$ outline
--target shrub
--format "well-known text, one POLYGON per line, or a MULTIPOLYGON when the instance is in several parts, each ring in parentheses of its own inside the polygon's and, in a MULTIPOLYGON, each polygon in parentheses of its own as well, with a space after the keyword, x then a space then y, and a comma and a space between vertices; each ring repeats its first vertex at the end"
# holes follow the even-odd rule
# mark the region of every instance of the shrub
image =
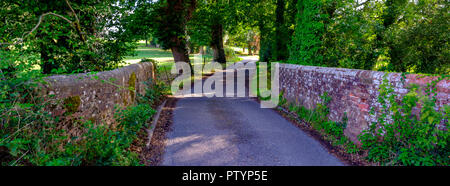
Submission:
MULTIPOLYGON (((323 136, 325 140, 329 141, 335 146, 340 146, 348 152, 353 154, 359 151, 358 147, 344 135, 344 130, 346 129, 347 125, 348 118, 345 112, 342 121, 338 122, 330 121, 328 118, 329 111, 328 104, 331 100, 331 98, 326 91, 321 97, 321 102, 317 105, 315 109, 310 110, 303 106, 298 106, 292 103, 288 106, 290 111, 296 113, 299 118, 305 122, 310 124, 315 131, 319 132, 323 136)), ((287 105, 287 101, 285 98, 281 97, 280 105, 287 105)))
MULTIPOLYGON (((8 153, 9 159, 2 160, 2 165, 36 165, 57 166, 100 165, 104 166, 127 165, 139 165, 139 161, 138 154, 129 150, 131 146, 138 138, 138 133, 142 132, 151 117, 156 112, 147 104, 140 104, 116 111, 115 117, 119 124, 115 128, 110 126, 102 125, 96 125, 89 121, 83 122, 79 121, 75 121, 72 127, 80 126, 85 132, 80 136, 70 138, 64 129, 57 129, 55 121, 49 120, 44 121, 40 120, 35 120, 30 122, 31 125, 22 127, 20 131, 1 130, 10 134, 3 133, 2 141, 0 145, 6 147, 9 151, 1 153, 8 153)), ((9 129, 16 128, 9 125, 9 129)), ((42 117, 47 119, 50 117, 42 117)), ((27 115, 31 118, 32 115, 27 115)))
POLYGON ((150 80, 144 83, 150 88, 148 88, 145 90, 145 94, 143 95, 138 95, 138 102, 143 103, 145 103, 150 105, 157 106, 154 104, 156 104, 160 101, 163 96, 170 93, 170 88, 168 85, 161 81, 157 80, 150 80))
POLYGON ((65 157, 80 157, 77 165, 85 165, 118 166, 134 166, 139 165, 140 160, 138 154, 129 150, 132 145, 138 138, 138 133, 142 131, 155 112, 148 104, 140 104, 128 107, 124 109, 118 109, 115 115, 115 118, 118 123, 117 127, 114 128, 103 125, 96 126, 89 122, 85 124, 89 131, 83 136, 83 140, 74 144, 69 145, 65 152, 65 157))
POLYGON ((18 50, 12 49, 8 51, 0 50, 0 147, 0 165, 10 165, 39 164, 44 161, 53 157, 45 152, 53 149, 57 149, 58 145, 62 139, 61 130, 57 130, 56 120, 49 115, 44 108, 51 103, 35 95, 35 89, 42 76, 39 71, 33 70, 32 66, 37 64, 35 57, 25 52, 18 50), (49 136, 49 131, 53 132, 49 136))
POLYGON ((143 58, 143 60, 142 58, 140 62, 142 63, 149 62, 150 62, 154 64, 158 62, 157 61, 153 59, 149 58, 143 58))
MULTIPOLYGON (((150 105, 151 100, 137 105, 118 110, 115 115, 118 125, 114 127, 101 124, 94 124, 89 121, 84 122, 79 118, 73 117, 63 122, 62 118, 55 118, 46 111, 46 107, 51 107, 58 103, 51 99, 44 99, 36 94, 37 83, 46 83, 41 80, 42 75, 38 72, 31 70, 35 62, 12 51, 6 53, 0 52, 0 98, 0 165, 4 166, 27 165, 46 165, 50 166, 65 165, 139 165, 138 154, 130 151, 130 147, 138 140, 138 134, 144 131, 147 122, 155 112, 150 105), (64 128, 82 133, 76 135, 72 134, 64 128)), ((65 106, 72 106, 76 107, 77 99, 66 99, 65 106)), ((64 117, 70 118, 70 114, 64 117)), ((154 98, 150 96, 148 100, 154 98)), ((72 112, 77 111, 73 108, 72 112)))
POLYGON ((62 165, 68 166, 69 165, 77 166, 82 165, 98 165, 102 166, 121 165, 139 165, 138 155, 136 153, 128 151, 129 148, 133 139, 124 132, 133 129, 128 129, 114 130, 114 129, 104 125, 100 125, 96 126, 89 121, 83 124, 87 128, 87 132, 83 134, 81 140, 66 145, 63 152, 57 155, 55 159, 51 160, 47 163, 45 165, 57 166, 62 165))
POLYGON ((232 48, 228 46, 227 45, 224 49, 226 57, 228 58, 232 58, 237 57, 236 53, 233 48, 232 48))
MULTIPOLYGON (((363 149, 368 150, 368 154, 367 158, 371 161, 378 162, 383 165, 418 165, 422 166, 435 165, 449 165, 450 161, 448 122, 450 112, 450 108, 447 104, 440 111, 435 110, 435 98, 431 98, 422 94, 418 86, 414 85, 410 87, 410 91, 401 100, 394 92, 393 86, 385 78, 380 88, 380 93, 378 100, 382 107, 378 117, 377 122, 372 123, 368 129, 363 131, 359 137, 363 149), (412 108, 417 108, 420 104, 420 116, 415 115, 412 108)), ((448 77, 443 76, 438 81, 448 77)))
POLYGON ((289 61, 296 64, 307 65, 315 65, 320 66, 323 62, 323 56, 320 52, 323 42, 321 36, 324 32, 324 21, 326 17, 321 8, 325 2, 321 0, 312 0, 310 1, 299 1, 297 8, 302 11, 297 11, 296 20, 295 32, 292 38, 292 42, 290 46, 290 57, 289 61))

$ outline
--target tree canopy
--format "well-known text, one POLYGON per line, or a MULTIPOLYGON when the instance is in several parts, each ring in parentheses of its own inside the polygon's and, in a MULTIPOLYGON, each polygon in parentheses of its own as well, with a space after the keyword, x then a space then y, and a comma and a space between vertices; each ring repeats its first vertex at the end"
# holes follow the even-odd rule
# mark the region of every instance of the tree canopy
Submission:
MULTIPOLYGON (((189 54, 205 46, 212 49, 215 62, 226 62, 225 51, 226 45, 248 49, 251 55, 257 51, 261 61, 278 61, 298 64, 401 72, 449 74, 449 53, 448 10, 449 2, 445 0, 385 0, 381 1, 359 0, 229 0, 169 0, 150 1, 146 0, 70 1, 28 1, 21 3, 11 0, 0 1, 0 20, 1 26, 0 39, 2 51, 19 51, 22 55, 35 56, 34 63, 40 65, 44 74, 96 71, 115 68, 122 61, 123 57, 133 52, 135 41, 153 39, 164 49, 170 49, 176 61, 189 61, 189 54)), ((9 68, 16 64, 4 61, 2 65, 9 68)))
POLYGON ((57 0, 51 1, 31 1, 19 2, 12 0, 0 1, 0 27, 2 31, 0 36, 0 40, 3 50, 11 44, 15 44, 16 49, 20 49, 28 55, 35 54, 39 56, 39 64, 42 68, 42 72, 48 74, 57 72, 62 73, 69 73, 75 71, 105 70, 115 68, 122 61, 122 57, 128 54, 134 48, 128 43, 131 41, 129 35, 124 30, 126 22, 122 21, 129 13, 127 6, 124 2, 119 2, 114 0, 106 1, 61 1, 57 0))

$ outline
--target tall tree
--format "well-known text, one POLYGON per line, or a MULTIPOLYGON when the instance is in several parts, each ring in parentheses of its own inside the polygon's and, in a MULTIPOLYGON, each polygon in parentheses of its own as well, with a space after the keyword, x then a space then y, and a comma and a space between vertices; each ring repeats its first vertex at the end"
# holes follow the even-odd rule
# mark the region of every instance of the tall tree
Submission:
POLYGON ((190 64, 189 53, 187 42, 187 23, 191 18, 197 4, 197 0, 169 0, 165 1, 156 1, 158 2, 141 1, 138 5, 137 9, 144 9, 137 12, 146 12, 145 9, 151 9, 147 15, 140 14, 141 17, 146 19, 148 24, 150 24, 153 36, 157 38, 163 49, 171 49, 175 62, 186 62, 190 64))
POLYGON ((322 54, 324 58, 322 65, 327 66, 362 69, 371 70, 377 61, 377 59, 381 52, 377 48, 375 40, 376 36, 376 31, 382 23, 376 13, 379 9, 379 4, 376 2, 365 1, 361 3, 356 0, 350 0, 346 1, 332 1, 325 6, 324 12, 327 18, 324 21, 324 27, 325 31, 321 38, 323 42, 320 54, 322 54))
POLYGON ((274 42, 273 45, 273 54, 272 59, 277 61, 282 60, 284 60, 288 58, 288 48, 287 46, 290 39, 288 35, 287 34, 287 29, 285 21, 285 15, 286 5, 285 0, 277 0, 275 15, 276 15, 275 24, 274 42))
POLYGON ((241 7, 242 1, 236 0, 207 0, 199 2, 198 9, 195 11, 193 20, 189 23, 191 38, 199 44, 204 45, 210 46, 213 50, 214 61, 221 63, 226 63, 226 58, 224 46, 224 39, 225 33, 230 31, 235 30, 234 26, 238 26, 239 22, 242 18, 238 11, 241 7))
POLYGON ((224 48, 224 40, 223 42, 224 31, 223 24, 218 21, 216 21, 220 19, 212 19, 215 20, 211 27, 211 42, 210 44, 214 52, 213 57, 214 55, 214 61, 221 63, 226 63, 226 58, 224 48))
POLYGON ((296 63, 306 65, 321 65, 323 60, 323 56, 319 54, 322 46, 322 42, 321 37, 324 32, 324 26, 322 13, 321 9, 324 3, 322 0, 313 0, 309 1, 303 0, 299 0, 297 7, 298 11, 296 19, 297 25, 296 23, 295 32, 293 38, 292 44, 290 48, 290 60, 296 63))
POLYGON ((297 6, 298 0, 287 0, 287 7, 285 15, 285 20, 288 34, 286 34, 290 37, 289 40, 289 44, 287 45, 290 45, 296 22, 297 6))
POLYGON ((385 70, 403 72, 407 71, 410 72, 431 73, 450 74, 450 65, 448 41, 450 38, 448 27, 449 23, 449 13, 448 13, 450 2, 445 0, 421 0, 416 2, 412 2, 403 0, 397 1, 386 1, 386 5, 383 17, 384 29, 381 36, 382 40, 380 47, 387 49, 387 55, 390 60, 385 70))
POLYGON ((242 1, 242 9, 247 10, 245 13, 246 16, 243 19, 244 24, 250 27, 258 28, 259 32, 260 39, 259 41, 260 45, 259 54, 260 61, 269 62, 272 58, 273 39, 274 31, 273 33, 274 28, 275 16, 276 5, 275 0, 248 0, 246 1, 242 1))

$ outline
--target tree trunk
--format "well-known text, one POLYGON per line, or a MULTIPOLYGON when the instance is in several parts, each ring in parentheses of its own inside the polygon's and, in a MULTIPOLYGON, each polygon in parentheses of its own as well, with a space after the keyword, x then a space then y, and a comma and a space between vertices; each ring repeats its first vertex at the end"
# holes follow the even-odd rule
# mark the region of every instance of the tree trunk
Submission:
POLYGON ((172 45, 171 49, 174 59, 175 62, 187 62, 192 67, 190 62, 189 55, 189 48, 188 48, 186 39, 175 36, 174 35, 171 39, 172 42, 176 44, 172 45))
POLYGON ((188 53, 189 52, 181 47, 175 46, 171 48, 171 52, 172 51, 175 62, 190 62, 188 54, 188 53))
MULTIPOLYGON (((179 32, 175 34, 170 34, 169 39, 170 43, 171 43, 169 48, 171 49, 175 62, 185 62, 189 64, 191 68, 191 74, 194 74, 193 70, 192 65, 189 58, 189 50, 188 43, 185 37, 180 36, 186 36, 186 23, 192 18, 192 14, 196 7, 196 0, 175 0, 173 1, 167 1, 167 7, 165 7, 165 12, 168 16, 172 16, 178 19, 178 24, 182 29, 176 30, 179 32)), ((166 22, 166 25, 171 24, 171 22, 166 22)), ((168 31, 171 32, 170 28, 168 31)), ((164 20, 167 21, 169 20, 164 20)))
POLYGON ((40 49, 40 51, 42 64, 41 66, 43 75, 44 74, 51 74, 51 70, 56 68, 56 66, 51 62, 50 61, 51 57, 48 55, 50 51, 51 53, 53 49, 51 47, 47 48, 44 44, 41 44, 40 49))
POLYGON ((271 32, 271 28, 266 26, 263 20, 260 20, 258 26, 260 31, 259 50, 260 48, 259 53, 260 61, 265 62, 269 62, 272 55, 272 46, 271 42, 269 38, 270 38, 272 34, 271 32))
POLYGON ((252 51, 252 47, 250 42, 248 45, 248 52, 249 50, 248 54, 250 55, 253 55, 252 51))
POLYGON ((190 61, 187 47, 182 47, 186 45, 178 45, 180 46, 175 46, 171 47, 171 49, 175 62, 184 62, 188 63, 191 69, 191 74, 193 75, 194 73, 191 62, 190 61))
MULTIPOLYGON (((393 44, 393 42, 382 42, 385 40, 384 36, 384 32, 391 27, 391 25, 395 24, 395 21, 401 16, 401 12, 399 11, 399 7, 403 7, 408 2, 405 0, 387 0, 385 3, 386 8, 387 9, 383 11, 381 18, 383 22, 383 26, 384 26, 376 35, 378 45, 377 48, 388 48, 388 56, 390 56, 390 63, 392 66, 394 71, 406 71, 406 67, 402 59, 398 54, 398 52, 402 50, 393 44)), ((364 67, 368 69, 369 69, 373 66, 368 66, 370 67, 364 67)))
POLYGON ((212 27, 212 39, 211 46, 214 52, 214 61, 217 62, 222 63, 226 63, 226 59, 223 42, 223 25, 219 23, 220 24, 214 24, 212 27))

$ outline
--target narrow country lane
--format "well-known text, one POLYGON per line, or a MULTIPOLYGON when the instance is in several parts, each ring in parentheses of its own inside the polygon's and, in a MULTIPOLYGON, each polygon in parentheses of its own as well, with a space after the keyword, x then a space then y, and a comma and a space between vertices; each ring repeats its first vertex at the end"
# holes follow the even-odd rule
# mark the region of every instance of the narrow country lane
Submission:
MULTIPOLYGON (((194 97, 185 95, 178 100, 173 115, 172 129, 167 135, 166 145, 162 165, 167 166, 281 166, 289 165, 294 166, 305 166, 312 165, 327 166, 344 165, 341 161, 329 153, 321 144, 271 109, 262 109, 256 100, 248 97, 242 98, 232 97, 220 98, 194 97)), ((258 59, 246 57, 243 62, 255 61, 258 59)))

